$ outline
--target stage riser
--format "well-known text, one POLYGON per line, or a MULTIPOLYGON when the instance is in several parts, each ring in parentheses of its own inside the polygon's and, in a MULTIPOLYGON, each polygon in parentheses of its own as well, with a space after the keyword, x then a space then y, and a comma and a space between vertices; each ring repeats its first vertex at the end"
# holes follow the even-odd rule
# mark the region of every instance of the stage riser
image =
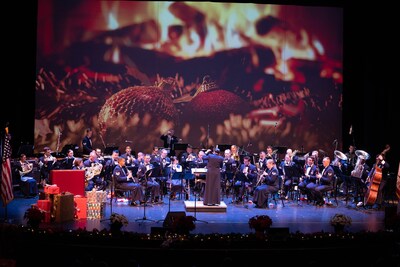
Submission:
POLYGON ((220 205, 216 206, 205 206, 202 201, 184 201, 185 208, 187 212, 226 212, 227 210, 227 205, 222 201, 221 200, 220 205))

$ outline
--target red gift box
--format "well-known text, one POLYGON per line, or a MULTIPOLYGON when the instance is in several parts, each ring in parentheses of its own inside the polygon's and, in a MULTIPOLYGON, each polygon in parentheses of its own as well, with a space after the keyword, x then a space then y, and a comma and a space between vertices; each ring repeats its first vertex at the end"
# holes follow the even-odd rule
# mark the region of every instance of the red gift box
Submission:
POLYGON ((80 196, 76 196, 74 197, 75 213, 75 218, 78 219, 86 219, 87 217, 87 198, 85 197, 80 196))
POLYGON ((51 219, 51 210, 52 204, 50 200, 38 200, 37 204, 38 208, 44 211, 45 213, 45 215, 44 222, 49 223, 51 219))

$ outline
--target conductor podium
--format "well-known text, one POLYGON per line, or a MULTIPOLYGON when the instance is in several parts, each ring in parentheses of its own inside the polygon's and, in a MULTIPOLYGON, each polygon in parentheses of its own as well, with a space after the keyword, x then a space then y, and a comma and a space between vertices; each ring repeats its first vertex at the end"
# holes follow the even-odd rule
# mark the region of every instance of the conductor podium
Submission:
POLYGON ((51 184, 55 184, 60 188, 60 192, 69 192, 73 194, 74 195, 80 195, 84 196, 85 194, 85 171, 83 170, 51 170, 50 173, 50 180, 51 184))

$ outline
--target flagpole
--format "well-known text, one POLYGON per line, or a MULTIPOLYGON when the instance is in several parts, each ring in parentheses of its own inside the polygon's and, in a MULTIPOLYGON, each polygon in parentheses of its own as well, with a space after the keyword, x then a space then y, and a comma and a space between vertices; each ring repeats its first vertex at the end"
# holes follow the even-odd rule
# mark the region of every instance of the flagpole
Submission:
POLYGON ((0 133, 1 135, 0 151, 1 157, 1 194, 3 205, 5 208, 4 218, 4 222, 9 222, 8 217, 8 204, 14 199, 12 181, 11 164, 10 159, 12 152, 10 141, 11 137, 8 130, 8 121, 5 126, 4 131, 0 133))

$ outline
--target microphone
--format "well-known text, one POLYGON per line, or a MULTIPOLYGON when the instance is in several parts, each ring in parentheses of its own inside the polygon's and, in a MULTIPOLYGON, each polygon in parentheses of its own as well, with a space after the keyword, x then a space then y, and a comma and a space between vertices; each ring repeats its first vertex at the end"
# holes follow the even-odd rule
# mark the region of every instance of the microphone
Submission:
POLYGON ((349 131, 349 135, 351 135, 353 131, 352 125, 351 124, 349 131))
POLYGON ((337 143, 338 142, 336 138, 335 141, 334 139, 332 145, 333 143, 333 145, 337 143))
POLYGON ((129 140, 125 140, 125 143, 133 143, 133 141, 129 140))

